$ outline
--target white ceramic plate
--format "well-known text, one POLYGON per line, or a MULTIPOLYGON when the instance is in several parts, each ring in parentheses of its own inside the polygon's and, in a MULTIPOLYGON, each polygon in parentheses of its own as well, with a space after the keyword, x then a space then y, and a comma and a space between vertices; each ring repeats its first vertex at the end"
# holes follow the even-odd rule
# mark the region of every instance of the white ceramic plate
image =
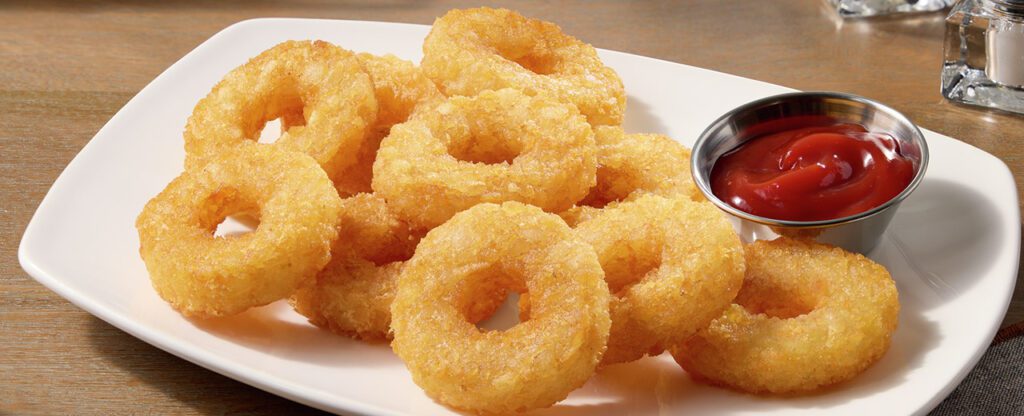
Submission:
MULTIPOLYGON (((181 131, 196 102, 227 72, 263 50, 287 39, 323 39, 357 51, 392 54, 418 62, 427 26, 367 22, 288 19, 263 19, 240 22, 213 36, 157 77, 108 122, 57 179, 27 228, 19 250, 21 266, 37 280, 85 310, 151 344, 204 367, 265 390, 328 411, 379 414, 445 414, 450 412, 425 396, 387 346, 354 342, 312 327, 281 302, 228 319, 207 323, 184 320, 154 293, 139 255, 134 221, 144 204, 181 171, 184 158, 181 131)), ((666 355, 608 369, 545 414, 748 414, 753 413, 906 414, 927 412, 948 394, 980 358, 1005 313, 1017 273, 1020 233, 1017 193, 1011 173, 1000 160, 976 148, 932 132, 925 132, 933 154, 925 182, 902 206, 884 240, 872 257, 890 269, 899 287, 902 311, 891 349, 880 362, 852 381, 818 395, 795 398, 756 397, 695 384, 666 355)), ((702 129, 722 113, 742 103, 790 89, 692 67, 617 52, 601 51, 602 60, 619 72, 629 92, 626 131, 665 133, 690 146, 702 129)))

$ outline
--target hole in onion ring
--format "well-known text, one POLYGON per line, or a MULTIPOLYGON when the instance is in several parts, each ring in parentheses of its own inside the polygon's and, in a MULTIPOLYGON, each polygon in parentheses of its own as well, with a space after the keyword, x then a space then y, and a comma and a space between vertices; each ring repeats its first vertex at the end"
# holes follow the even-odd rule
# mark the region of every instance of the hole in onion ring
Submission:
POLYGON ((271 144, 277 141, 285 130, 282 126, 282 122, 281 119, 278 119, 267 122, 258 137, 257 142, 263 144, 271 144))
POLYGON ((633 286, 645 280, 650 276, 655 276, 658 274, 660 267, 660 262, 656 259, 648 263, 646 262, 638 264, 635 270, 639 273, 635 276, 642 276, 635 280, 624 280, 620 279, 612 282, 609 286, 611 293, 616 297, 621 297, 625 296, 627 291, 633 286))
POLYGON ((475 324, 479 330, 483 332, 490 331, 503 331, 512 328, 520 323, 519 299, 520 294, 513 292, 508 294, 493 315, 475 324))
POLYGON ((819 295, 825 292, 827 288, 806 288, 798 293, 780 286, 767 285, 768 279, 753 279, 745 282, 734 302, 742 306, 748 311, 754 314, 762 314, 781 319, 789 319, 804 315, 814 310, 820 302, 819 295))
POLYGON ((267 122, 262 129, 258 137, 257 142, 263 144, 271 144, 275 142, 286 132, 292 128, 304 126, 306 121, 300 107, 298 112, 284 115, 276 119, 267 122))
POLYGON ((503 331, 513 327, 520 322, 518 306, 519 300, 519 293, 526 293, 526 288, 522 277, 515 275, 504 270, 499 265, 491 265, 471 273, 462 281, 457 290, 454 303, 467 321, 477 323, 477 327, 481 332, 494 331, 503 331))
POLYGON ((396 236, 393 244, 386 250, 381 250, 375 253, 367 253, 364 259, 379 267, 385 266, 392 263, 407 261, 412 258, 417 241, 422 235, 411 235, 396 236))
POLYGON ((524 68, 538 75, 548 75, 556 72, 554 60, 546 57, 537 57, 529 55, 514 59, 510 59, 514 62, 524 68))
POLYGON ((517 156, 522 153, 522 143, 518 140, 505 137, 501 134, 492 132, 482 133, 472 132, 469 137, 455 138, 448 142, 448 150, 449 154, 459 160, 474 163, 491 164, 512 163, 517 156))
MULTIPOLYGON (((611 293, 619 295, 630 287, 642 281, 649 275, 657 272, 661 264, 661 250, 644 250, 640 247, 635 247, 630 250, 624 251, 633 254, 629 259, 619 259, 605 268, 606 278, 611 293)), ((633 245, 637 242, 623 241, 621 246, 625 247, 633 245)))
POLYGON ((227 217, 219 224, 213 234, 217 238, 233 238, 254 232, 259 225, 259 219, 250 214, 239 214, 227 217))
POLYGON ((626 197, 617 197, 619 196, 608 198, 603 195, 599 195, 593 198, 591 196, 595 194, 592 194, 578 204, 581 206, 586 206, 600 209, 606 207, 609 203, 616 202, 622 202, 626 197))
POLYGON ((610 189, 602 189, 599 187, 592 188, 590 192, 583 200, 577 204, 581 206, 587 206, 595 208, 603 208, 609 204, 615 202, 623 202, 630 196, 630 192, 635 190, 624 189, 620 192, 610 189))
POLYGON ((204 211, 197 213, 197 220, 201 228, 207 230, 214 238, 235 238, 249 233, 256 230, 260 224, 258 208, 255 204, 244 199, 237 190, 230 188, 225 188, 209 196, 202 206, 207 207, 204 211))
POLYGON ((259 134, 255 136, 258 143, 269 144, 276 142, 282 135, 294 127, 306 126, 306 121, 304 111, 304 104, 296 91, 292 93, 286 98, 281 99, 282 105, 280 108, 272 108, 268 109, 267 114, 268 121, 258 130, 259 134))
POLYGON ((556 72, 558 62, 556 57, 549 53, 537 53, 542 51, 537 51, 533 44, 525 45, 517 45, 513 43, 499 43, 497 53, 504 58, 538 75, 549 75, 556 72), (516 46, 523 48, 529 48, 529 50, 516 50, 516 46))

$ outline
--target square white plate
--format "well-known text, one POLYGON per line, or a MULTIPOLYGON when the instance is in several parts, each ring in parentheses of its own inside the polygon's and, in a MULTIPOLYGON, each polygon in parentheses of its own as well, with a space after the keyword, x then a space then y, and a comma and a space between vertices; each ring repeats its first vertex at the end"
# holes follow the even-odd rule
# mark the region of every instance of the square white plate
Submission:
MULTIPOLYGON (((67 167, 39 207, 25 233, 19 250, 20 263, 29 274, 79 307, 149 343, 199 365, 273 393, 328 411, 380 414, 445 414, 451 412, 425 396, 387 345, 356 342, 313 328, 281 302, 224 320, 203 323, 185 320, 155 295, 140 257, 134 221, 144 204, 181 171, 184 158, 181 131, 194 106, 224 74, 275 43, 290 39, 323 39, 357 51, 391 53, 418 63, 427 26, 369 22, 292 19, 263 19, 240 22, 215 35, 166 70, 119 111, 67 167)), ((1013 289, 1018 263, 1020 228, 1017 194, 1010 170, 994 156, 955 140, 926 130, 932 155, 926 179, 902 206, 882 243, 870 256, 890 269, 899 287, 902 311, 891 349, 882 360, 854 380, 820 394, 794 398, 757 397, 696 384, 665 355, 607 369, 546 414, 749 414, 753 413, 906 414, 928 412, 952 390, 980 358, 1005 313, 1013 289)), ((600 51, 603 60, 620 73, 629 94, 626 131, 664 133, 690 146, 703 128, 723 112, 743 103, 790 89, 678 64, 611 51, 600 51)))

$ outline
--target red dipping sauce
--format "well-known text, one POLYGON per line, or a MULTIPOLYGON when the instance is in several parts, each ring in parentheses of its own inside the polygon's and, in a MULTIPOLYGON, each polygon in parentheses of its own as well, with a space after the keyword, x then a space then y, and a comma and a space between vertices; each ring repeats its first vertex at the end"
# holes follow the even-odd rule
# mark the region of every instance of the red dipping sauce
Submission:
POLYGON ((867 211, 888 201, 903 191, 913 179, 916 161, 902 154, 898 140, 886 133, 869 132, 861 125, 840 123, 822 126, 793 128, 753 138, 718 159, 712 169, 710 178, 712 191, 719 199, 747 213, 772 219, 796 221, 814 221, 836 219, 867 211))

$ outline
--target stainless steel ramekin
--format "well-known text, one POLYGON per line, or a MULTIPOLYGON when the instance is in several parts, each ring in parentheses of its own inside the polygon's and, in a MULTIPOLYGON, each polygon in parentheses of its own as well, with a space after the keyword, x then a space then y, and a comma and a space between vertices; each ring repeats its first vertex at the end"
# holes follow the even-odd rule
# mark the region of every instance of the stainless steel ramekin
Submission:
POLYGON ((730 111, 713 122, 701 135, 692 149, 691 167, 694 180, 703 194, 718 207, 739 220, 741 235, 748 241, 759 238, 770 238, 777 234, 814 237, 818 241, 838 246, 851 251, 867 253, 877 245, 900 203, 915 190, 924 177, 928 162, 928 146, 921 131, 903 115, 888 106, 866 98, 844 93, 826 92, 801 92, 773 96, 751 102, 730 111), (754 137, 779 131, 785 124, 772 122, 793 117, 828 118, 840 122, 860 124, 870 131, 890 133, 898 142, 902 154, 916 160, 914 178, 903 191, 890 200, 875 208, 852 216, 822 221, 794 221, 780 220, 753 215, 740 210, 721 200, 712 193, 709 174, 718 158, 754 137))

